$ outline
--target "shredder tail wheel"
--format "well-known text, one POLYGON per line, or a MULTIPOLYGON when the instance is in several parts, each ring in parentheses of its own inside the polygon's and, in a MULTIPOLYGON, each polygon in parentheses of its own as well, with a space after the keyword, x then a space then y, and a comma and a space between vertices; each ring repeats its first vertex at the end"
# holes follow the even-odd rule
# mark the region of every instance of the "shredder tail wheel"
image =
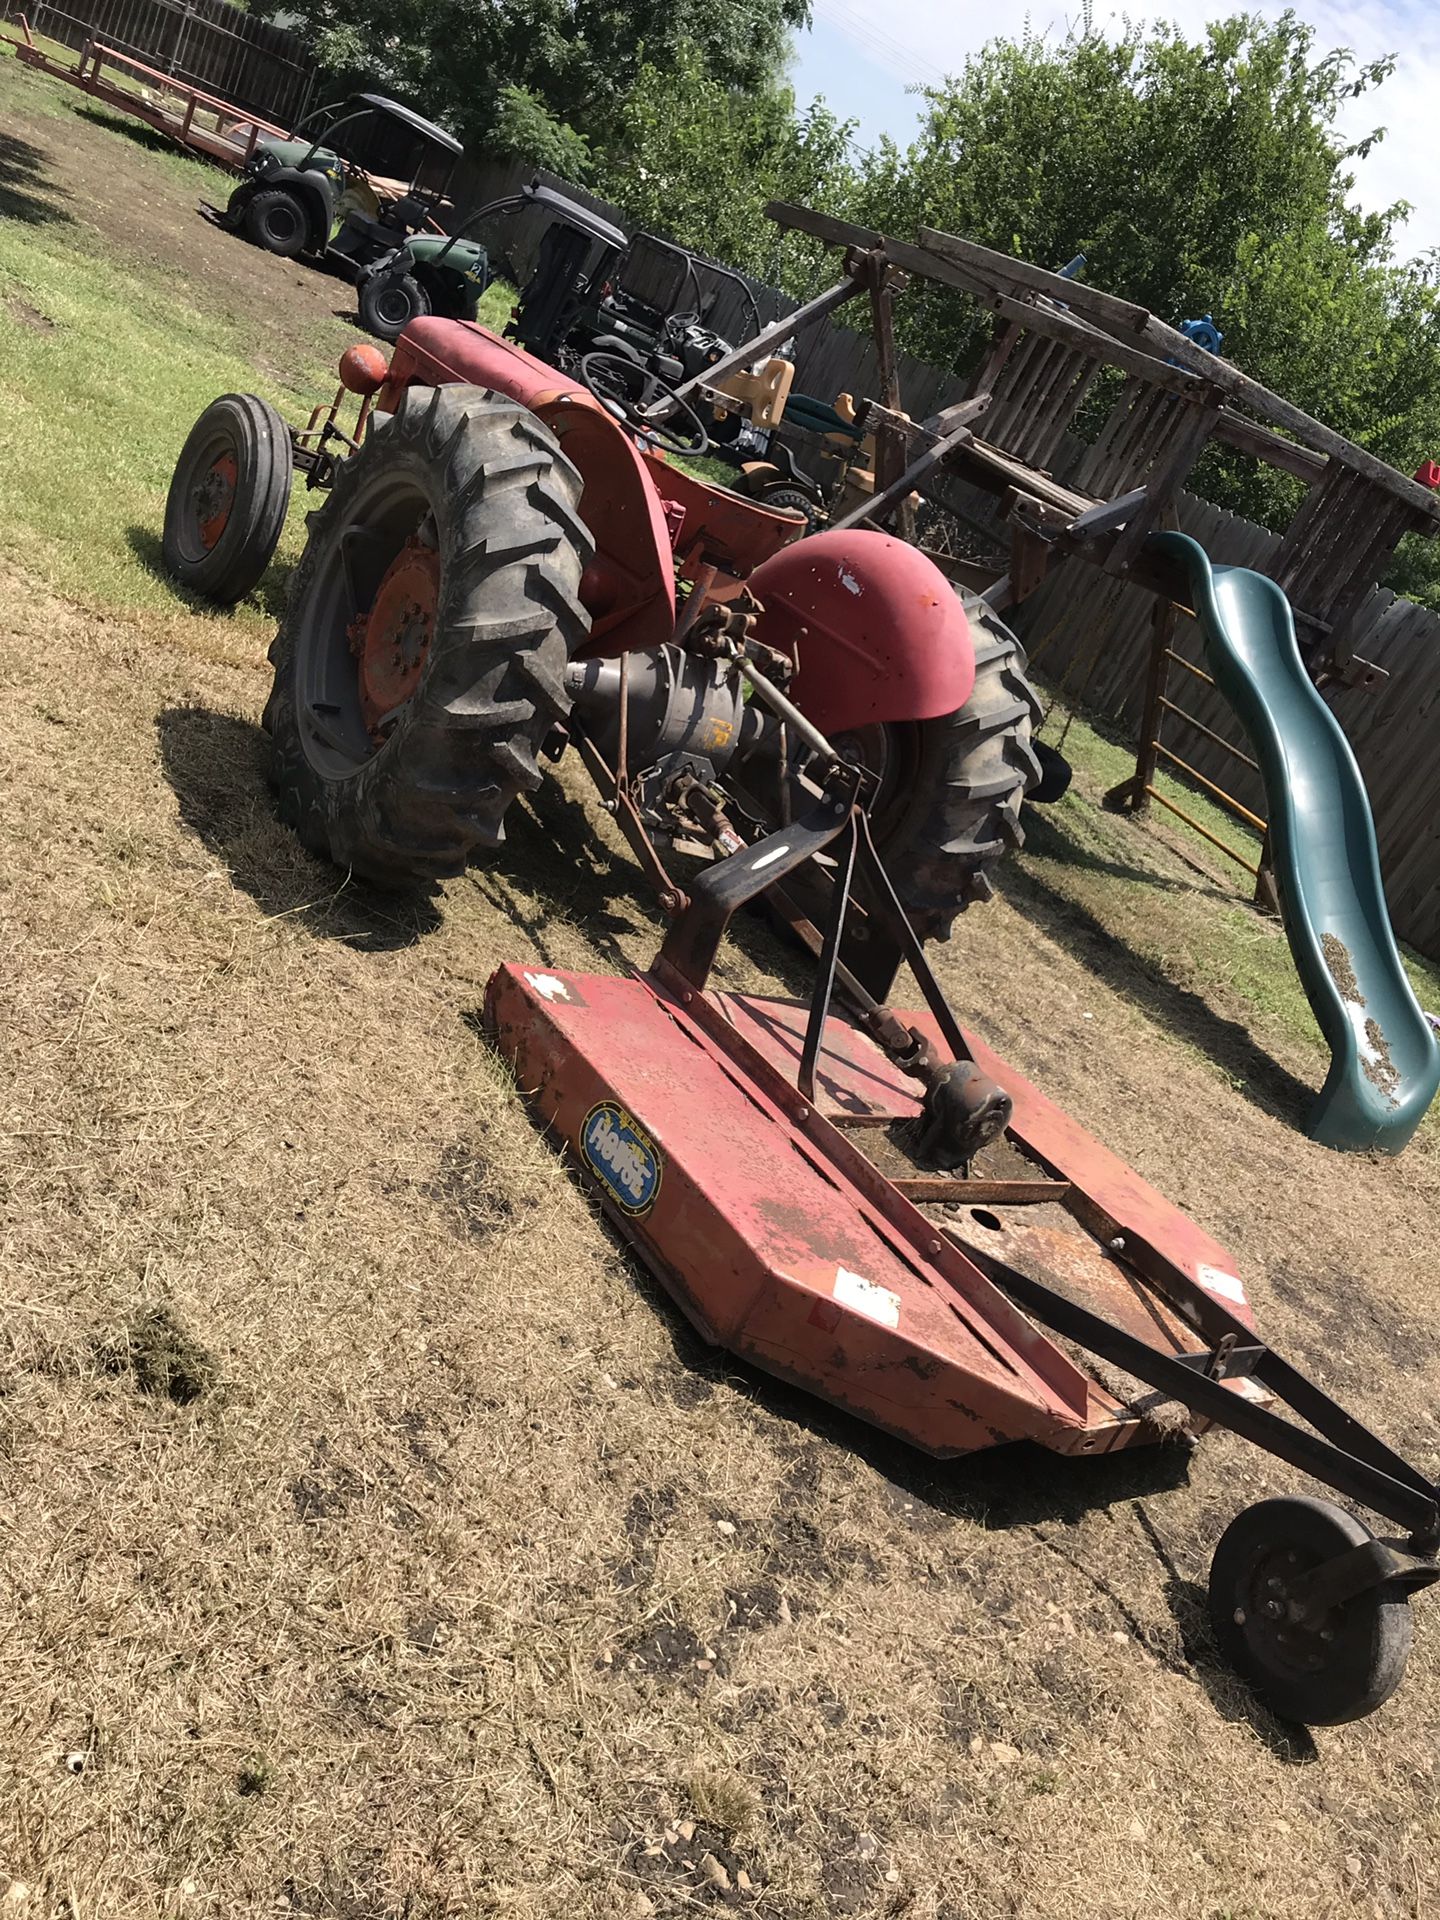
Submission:
POLYGON ((457 874, 503 841, 503 816, 517 793, 540 785, 537 751, 554 721, 569 710, 562 676, 589 629, 578 588, 593 545, 577 511, 581 480, 541 421, 519 404, 468 385, 408 389, 395 416, 374 424, 359 452, 338 463, 332 494, 315 516, 271 656, 276 676, 264 719, 274 744, 273 774, 281 811, 311 849, 384 886, 457 874))
POLYGON ((1360 1521, 1330 1503, 1310 1498, 1279 1498, 1253 1505, 1240 1513, 1221 1538, 1212 1563, 1209 1594, 1212 1623, 1221 1651, 1280 1718, 1308 1725, 1335 1725, 1364 1717, 1388 1700, 1403 1679, 1412 1641, 1412 1621, 1406 1596, 1393 1586, 1374 1587, 1314 1620, 1295 1623, 1286 1609, 1287 1583, 1372 1538, 1360 1521))
POLYGON ((161 548, 166 568, 176 581, 193 592, 227 605, 236 603, 256 586, 273 556, 288 510, 292 474, 291 443, 284 420, 268 402, 249 394, 227 394, 212 402, 197 419, 178 458, 167 498, 161 548))

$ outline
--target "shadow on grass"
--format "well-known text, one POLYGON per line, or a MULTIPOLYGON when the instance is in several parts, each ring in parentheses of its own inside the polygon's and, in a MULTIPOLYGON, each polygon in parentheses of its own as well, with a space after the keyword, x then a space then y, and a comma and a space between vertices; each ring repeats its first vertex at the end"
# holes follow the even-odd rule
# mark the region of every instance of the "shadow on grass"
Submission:
MULTIPOLYGON (((143 569, 162 584, 177 602, 193 612, 214 616, 231 610, 219 603, 192 592, 178 583, 165 565, 161 533, 157 527, 132 524, 125 529, 125 542, 143 569)), ((257 586, 247 598, 268 618, 278 623, 284 612, 294 562, 272 560, 257 586)))
POLYGON ((1273 1754, 1288 1764, 1305 1765, 1318 1761, 1319 1751, 1309 1729, 1303 1726, 1278 1719, 1241 1681, 1219 1653, 1210 1623, 1209 1594, 1204 1586, 1181 1575, 1166 1543, 1139 1501, 1134 1506, 1135 1516, 1164 1571, 1166 1598, 1176 1623, 1185 1662, 1206 1691, 1220 1716, 1230 1722, 1244 1721, 1273 1754))
POLYGON ((1191 1045, 1221 1068, 1253 1105, 1292 1128, 1301 1126, 1316 1094, 1260 1046, 1246 1027, 1216 1011, 1202 996, 1167 979, 1111 929, 1066 894, 1018 864, 1008 868, 1001 881, 1004 898, 1094 974, 1135 1005, 1164 1030, 1191 1045))
MULTIPOLYGON (((551 933, 556 924, 577 927, 605 960, 618 969, 628 969, 633 959, 617 942, 620 934, 642 935, 641 964, 660 946, 666 926, 654 889, 629 851, 614 849, 599 837, 585 807, 554 779, 547 779, 538 792, 506 813, 506 846, 495 865, 474 870, 470 876, 493 906, 531 938, 535 956, 548 965, 562 966, 551 933), (514 897, 517 886, 536 896, 538 904, 523 905, 514 897)), ((809 957, 782 943, 760 913, 742 912, 731 923, 727 938, 749 964, 770 976, 781 992, 808 999, 813 979, 809 957)), ((666 854, 667 865, 681 889, 708 863, 666 854)), ((723 945, 715 970, 715 984, 723 989, 734 983, 723 945)))
MULTIPOLYGON (((525 805, 512 805, 505 817, 506 842, 495 864, 473 868, 470 879, 494 911, 517 928, 516 958, 536 958, 549 967, 566 965, 556 938, 559 929, 576 928, 612 969, 627 970, 631 958, 619 941, 622 935, 643 935, 650 920, 648 889, 637 865, 599 840, 582 806, 564 792, 558 781, 549 778, 525 805)), ((661 938, 657 920, 655 945, 661 938)))
MULTIPOLYGON (((1160 891, 1191 894, 1233 906, 1241 903, 1242 896, 1218 883, 1202 878, 1197 868, 1193 879, 1163 874, 1150 867, 1130 863, 1081 844, 1066 832, 1062 823, 1042 809, 1027 805, 1024 818, 1027 851, 1063 864, 1160 891)), ((1088 809, 1092 803, 1083 798, 1078 803, 1088 809)), ((1101 814, 1101 818, 1118 818, 1122 816, 1101 814)))
POLYGON ((74 108, 76 116, 109 133, 120 135, 148 152, 164 155, 194 158, 199 157, 188 153, 182 144, 141 120, 133 120, 119 113, 110 112, 98 107, 85 105, 74 108))
POLYGON ((73 224, 73 216, 58 202, 60 190, 48 179, 46 167, 47 156, 41 148, 14 134, 0 131, 0 216, 28 225, 73 224))
POLYGON ((388 951, 413 945, 440 924, 439 909, 418 883, 414 894, 384 893, 310 855, 276 814, 267 783, 269 744, 261 728, 247 721, 196 706, 165 709, 156 721, 164 773, 176 796, 182 820, 222 862, 236 886, 247 892, 268 917, 293 916, 314 933, 368 952, 388 951))

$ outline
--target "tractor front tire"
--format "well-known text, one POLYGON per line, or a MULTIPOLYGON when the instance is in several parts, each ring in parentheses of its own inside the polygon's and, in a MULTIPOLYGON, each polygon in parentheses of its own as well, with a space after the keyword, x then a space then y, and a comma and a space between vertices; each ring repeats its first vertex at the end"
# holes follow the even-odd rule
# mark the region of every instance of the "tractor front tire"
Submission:
POLYGON ((167 498, 162 541, 163 560, 170 575, 188 590, 224 605, 233 605, 254 589, 271 561, 286 519, 292 478, 291 442, 285 422, 269 403, 251 394, 228 394, 213 401, 200 415, 187 438, 176 465, 167 498))
POLYGON ((257 191, 244 208, 244 228, 247 238, 267 252, 282 258, 293 258, 305 250, 309 240, 309 219, 306 209, 296 197, 283 187, 257 191))
POLYGON ((390 887, 457 874, 502 843, 504 814, 517 794, 540 785, 537 751, 556 720, 568 713, 564 669, 589 632, 579 582, 594 547, 577 510, 582 481, 542 422, 517 403, 468 385, 408 389, 394 417, 377 421, 357 453, 338 463, 333 491, 314 517, 271 657, 276 676, 265 714, 280 809, 309 848, 358 875, 390 887))
POLYGON ((1042 774, 1030 739, 1042 709, 1025 673, 1026 658, 1018 638, 980 601, 965 599, 975 650, 976 678, 967 704, 949 716, 886 729, 885 751, 898 763, 884 777, 872 820, 876 845, 908 916, 922 939, 945 939, 958 912, 993 895, 991 874, 1006 853, 1023 845, 1021 803, 1042 774))
POLYGON ((410 321, 431 313, 431 303, 424 290, 413 276, 405 273, 380 271, 367 276, 359 291, 358 306, 361 324, 371 334, 388 342, 394 342, 410 321))

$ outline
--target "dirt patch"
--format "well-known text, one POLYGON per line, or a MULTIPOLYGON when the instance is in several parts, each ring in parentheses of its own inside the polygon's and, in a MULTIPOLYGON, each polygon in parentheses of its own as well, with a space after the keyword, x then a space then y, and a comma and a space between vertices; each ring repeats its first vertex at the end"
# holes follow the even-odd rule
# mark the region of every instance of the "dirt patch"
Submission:
POLYGON ((753 1856, 736 1848, 731 1833, 702 1820, 686 1817, 655 1832, 638 1834, 625 1849, 622 1859, 623 1881, 639 1891, 615 1909, 620 1914, 682 1913, 696 1909, 747 1913, 779 1919, 778 1910, 764 1898, 763 1874, 753 1856))
POLYGON ((353 1467, 336 1458, 332 1442, 322 1435, 313 1445, 309 1470, 290 1484, 290 1499, 297 1518, 309 1524, 341 1519, 347 1515, 352 1505, 362 1498, 365 1491, 365 1477, 353 1467))
POLYGON ((56 330, 55 321, 28 301, 17 297, 8 297, 5 301, 6 309, 17 323, 39 333, 50 333, 56 330))
POLYGON ((625 1647, 622 1653, 604 1662, 631 1674, 648 1674, 667 1677, 693 1688, 701 1688, 727 1665, 721 1650, 701 1639, 682 1618, 661 1621, 625 1647))
POLYGON ((792 1622, 795 1612, 786 1596, 774 1581, 764 1580, 745 1587, 726 1588, 724 1597, 728 1614, 728 1625, 732 1630, 752 1631, 792 1622))
POLYGON ((454 1216, 457 1230, 481 1240, 507 1227, 517 1216, 518 1202, 494 1174, 489 1162, 479 1151, 461 1144, 445 1148, 435 1180, 427 1187, 428 1194, 454 1216))
POLYGON ((648 1585, 653 1580, 660 1541, 679 1504, 678 1491, 669 1485, 653 1489, 640 1489, 632 1496, 624 1518, 624 1532, 630 1550, 627 1556, 615 1564, 614 1579, 617 1589, 624 1591, 648 1585))

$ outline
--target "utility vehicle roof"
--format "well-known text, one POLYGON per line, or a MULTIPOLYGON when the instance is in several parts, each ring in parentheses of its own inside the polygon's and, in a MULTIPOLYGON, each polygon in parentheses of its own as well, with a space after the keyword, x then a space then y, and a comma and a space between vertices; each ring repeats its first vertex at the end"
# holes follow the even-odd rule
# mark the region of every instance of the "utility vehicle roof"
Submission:
POLYGON ((524 189, 524 198, 529 202, 547 207, 564 217, 568 223, 617 248, 624 249, 629 245, 628 236, 620 229, 583 205, 535 180, 524 189))
POLYGON ((448 132, 397 102, 379 94, 359 93, 345 104, 362 103, 399 121, 423 138, 454 154, 463 152, 463 145, 448 132))

